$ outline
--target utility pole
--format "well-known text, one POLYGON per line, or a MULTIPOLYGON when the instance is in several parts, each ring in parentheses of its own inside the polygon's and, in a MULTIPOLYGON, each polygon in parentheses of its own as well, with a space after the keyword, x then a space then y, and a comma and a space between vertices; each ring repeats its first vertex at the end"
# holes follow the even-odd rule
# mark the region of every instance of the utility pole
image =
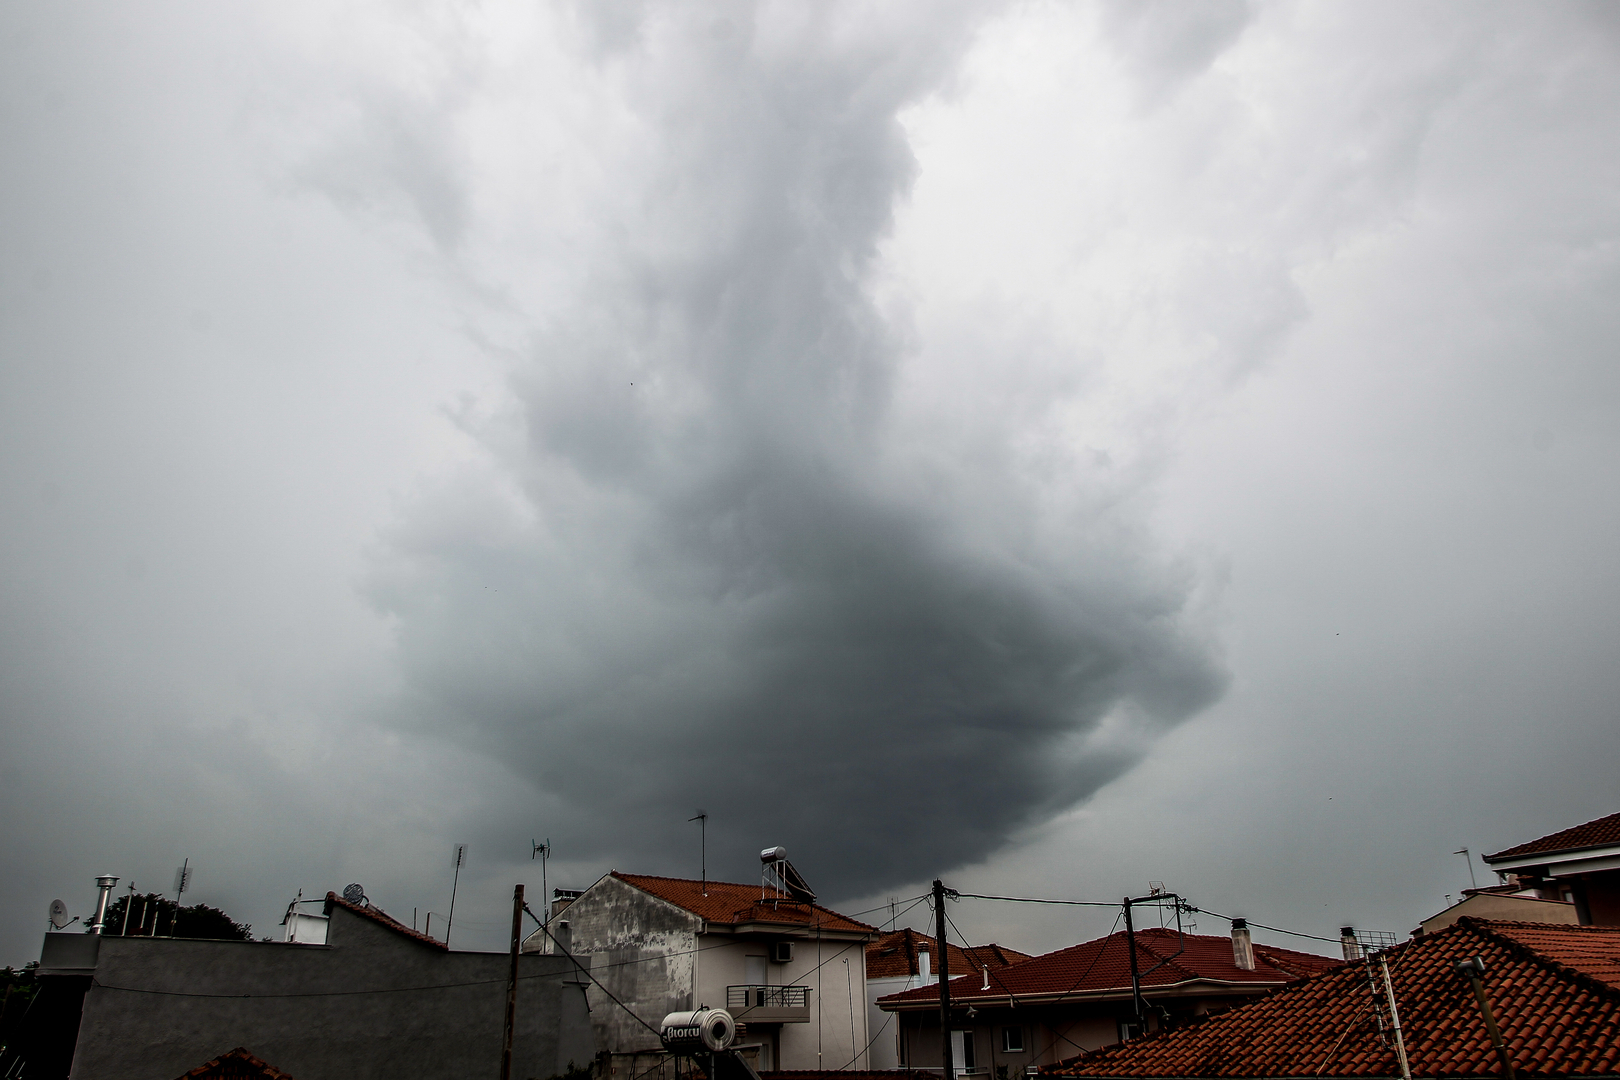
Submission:
POLYGON ((500 1071, 500 1080, 510 1080, 511 1072, 519 966, 520 946, 524 906, 524 884, 515 885, 510 947, 510 971, 506 999, 503 1032, 503 1044, 500 1071))
POLYGON ((950 977, 946 939, 945 888, 940 879, 933 881, 933 897, 936 916, 936 948, 938 955, 938 976, 943 1073, 943 1080, 955 1080, 950 1021, 949 981, 950 977))
POLYGON ((1145 1010, 1141 992, 1139 968, 1134 936, 1134 930, 1132 914, 1132 899, 1126 896, 1123 900, 1124 918, 1128 945, 1129 967, 1131 978, 1133 1006, 1135 1012, 1138 1038, 1146 1034, 1145 1010))

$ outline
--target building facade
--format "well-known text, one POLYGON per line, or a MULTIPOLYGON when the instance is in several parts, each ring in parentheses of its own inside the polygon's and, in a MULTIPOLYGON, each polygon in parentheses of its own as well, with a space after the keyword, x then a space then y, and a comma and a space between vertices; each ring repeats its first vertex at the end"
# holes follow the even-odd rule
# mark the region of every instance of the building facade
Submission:
POLYGON ((865 1068, 867 1041, 864 947, 878 931, 778 887, 624 874, 614 871, 583 891, 546 929, 529 936, 523 948, 536 952, 567 951, 591 973, 591 1016, 599 1053, 652 1056, 662 1053, 654 1028, 666 1013, 703 1007, 727 1008, 741 1025, 739 1044, 758 1071, 865 1068))

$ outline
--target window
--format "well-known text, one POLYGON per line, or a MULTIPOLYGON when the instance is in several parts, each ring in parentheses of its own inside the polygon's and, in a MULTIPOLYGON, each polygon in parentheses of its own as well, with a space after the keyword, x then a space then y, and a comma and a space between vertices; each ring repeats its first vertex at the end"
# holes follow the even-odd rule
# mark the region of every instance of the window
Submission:
POLYGON ((1024 1049, 1022 1027, 1003 1027, 1002 1034, 1003 1051, 1007 1053, 1022 1053, 1024 1049))

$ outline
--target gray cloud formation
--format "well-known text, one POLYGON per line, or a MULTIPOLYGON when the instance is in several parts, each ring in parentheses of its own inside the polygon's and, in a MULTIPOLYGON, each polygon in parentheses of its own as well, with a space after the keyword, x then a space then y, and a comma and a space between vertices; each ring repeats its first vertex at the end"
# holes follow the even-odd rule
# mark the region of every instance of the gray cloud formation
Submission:
POLYGON ((636 178, 623 240, 583 253, 581 303, 548 313, 513 367, 511 414, 471 425, 488 451, 488 469, 463 475, 412 505, 391 535, 369 593, 393 617, 418 721, 497 755, 548 795, 572 846, 658 869, 687 869, 685 818, 700 804, 747 844, 784 843, 831 890, 877 887, 984 857, 1024 825, 1082 800, 1134 761, 1153 734, 1207 706, 1222 685, 1217 663, 1181 615, 1188 582, 1155 560, 1119 480, 1052 455, 1039 478, 1006 449, 1026 434, 1012 416, 979 433, 986 461, 951 461, 946 432, 895 423, 893 405, 907 337, 872 301, 874 261, 916 170, 898 112, 942 83, 967 38, 970 20, 933 11, 874 28, 846 9, 810 17, 741 5, 723 17, 657 9, 603 63, 623 64, 655 166, 636 178), (1079 510, 1053 511, 1048 491, 1089 484, 1079 510), (679 835, 683 858, 672 864, 667 845, 679 835))

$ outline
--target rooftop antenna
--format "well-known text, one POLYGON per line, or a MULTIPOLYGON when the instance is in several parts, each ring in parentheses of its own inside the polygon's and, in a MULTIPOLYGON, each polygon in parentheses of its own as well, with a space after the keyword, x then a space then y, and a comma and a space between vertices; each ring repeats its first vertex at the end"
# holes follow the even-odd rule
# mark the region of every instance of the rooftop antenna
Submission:
POLYGON ((1467 864, 1470 876, 1471 887, 1477 890, 1477 882, 1468 847, 1464 847, 1452 853, 1455 855, 1463 855, 1467 864))
POLYGON ((447 918, 445 943, 448 948, 453 925, 453 916, 457 889, 459 882, 459 872, 463 863, 467 844, 459 843, 455 847, 453 888, 452 897, 449 913, 447 918))
POLYGON ((707 812, 700 808, 694 817, 687 819, 689 823, 697 820, 700 824, 700 867, 702 879, 702 895, 707 896, 706 869, 706 826, 707 812))
POLYGON ((177 868, 175 879, 175 889, 176 895, 175 908, 171 922, 171 938, 175 936, 183 893, 189 889, 192 873, 189 867, 189 858, 185 858, 181 868, 177 868))
POLYGON ((135 894, 135 887, 132 880, 127 884, 128 894, 120 932, 120 936, 127 936, 127 928, 135 894))
POLYGON ((549 891, 547 887, 546 865, 551 853, 551 845, 549 839, 542 844, 531 838, 531 861, 538 856, 542 863, 542 897, 546 898, 545 918, 542 922, 542 929, 548 923, 551 912, 551 904, 549 891))

